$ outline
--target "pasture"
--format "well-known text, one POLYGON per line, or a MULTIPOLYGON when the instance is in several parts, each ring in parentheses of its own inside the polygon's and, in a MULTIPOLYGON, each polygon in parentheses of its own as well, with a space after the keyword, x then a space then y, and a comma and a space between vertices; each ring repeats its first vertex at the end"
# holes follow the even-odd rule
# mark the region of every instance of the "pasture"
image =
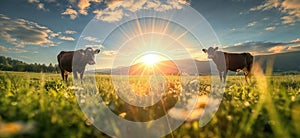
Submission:
MULTIPOLYGON (((215 115, 209 123, 203 127, 199 127, 199 122, 195 120, 185 122, 178 128, 166 137, 190 138, 207 137, 300 137, 300 75, 280 76, 268 76, 261 74, 261 76, 257 76, 251 84, 247 85, 243 76, 228 76, 227 83, 221 104, 215 115)), ((15 72, 0 72, 0 137, 108 137, 92 125, 90 120, 83 114, 79 107, 75 93, 71 83, 67 84, 61 81, 60 74, 35 73, 15 72)), ((114 105, 116 114, 122 113, 123 102, 119 102, 113 87, 111 76, 107 75, 96 75, 96 86, 100 95, 108 106, 114 105)), ((209 96, 210 84, 210 76, 200 76, 198 80, 200 81, 200 86, 198 92, 199 96, 209 96)), ((174 91, 170 94, 178 94, 182 86, 174 75, 167 77, 167 91, 174 91)), ((137 85, 133 89, 139 92, 146 91, 150 89, 137 81, 141 79, 132 78, 130 85, 137 85)), ((152 115, 155 117, 155 111, 152 115)))

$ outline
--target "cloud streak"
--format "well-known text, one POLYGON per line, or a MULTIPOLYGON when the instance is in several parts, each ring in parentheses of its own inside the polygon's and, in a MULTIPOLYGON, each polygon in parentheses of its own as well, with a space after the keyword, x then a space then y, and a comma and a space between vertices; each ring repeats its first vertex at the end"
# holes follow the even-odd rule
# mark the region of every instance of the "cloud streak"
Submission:
POLYGON ((84 37, 84 41, 85 40, 98 43, 102 42, 98 39, 94 37, 89 36, 85 36, 87 37, 84 37))
POLYGON ((74 41, 76 40, 72 37, 64 36, 60 36, 59 39, 67 41, 74 41))
POLYGON ((0 14, 0 26, 1 30, 0 35, 0 39, 4 40, 8 43, 18 47, 23 47, 26 45, 50 46, 54 46, 54 44, 51 38, 57 36, 55 32, 44 26, 42 26, 34 22, 29 21, 24 19, 11 19, 8 17, 2 14, 0 14))
POLYGON ((298 51, 300 50, 300 40, 299 38, 288 42, 277 42, 279 43, 271 42, 247 42, 235 44, 231 46, 227 46, 223 48, 224 51, 229 52, 249 52, 255 55, 260 55, 269 54, 280 53, 285 52, 298 51))
POLYGON ((66 29, 65 34, 76 34, 78 32, 71 30, 67 30, 66 29))
POLYGON ((106 50, 101 53, 104 55, 109 56, 113 56, 117 54, 117 51, 113 50, 106 50))
POLYGON ((29 52, 27 50, 16 48, 8 48, 0 45, 0 53, 22 53, 29 52))
POLYGON ((300 21, 300 2, 297 0, 267 0, 262 4, 257 6, 250 9, 250 11, 263 11, 272 9, 276 9, 281 12, 285 14, 281 19, 283 24, 289 24, 293 25, 295 22, 300 21))
POLYGON ((78 16, 78 14, 76 10, 72 9, 72 7, 68 7, 63 13, 60 14, 64 15, 68 15, 71 17, 69 18, 73 20, 76 19, 78 16))
POLYGON ((115 22, 121 20, 125 15, 125 11, 128 12, 135 12, 141 10, 143 10, 152 9, 156 11, 161 12, 174 9, 182 9, 184 4, 185 5, 189 5, 190 3, 186 0, 104 0, 79 0, 78 2, 74 0, 69 0, 70 5, 73 5, 74 8, 70 7, 70 6, 66 8, 66 10, 61 14, 64 15, 69 15, 72 20, 76 19, 79 15, 79 14, 84 15, 88 15, 90 11, 96 15, 96 19, 107 22, 115 22), (101 4, 105 5, 105 8, 92 9, 91 7, 95 4, 101 4))

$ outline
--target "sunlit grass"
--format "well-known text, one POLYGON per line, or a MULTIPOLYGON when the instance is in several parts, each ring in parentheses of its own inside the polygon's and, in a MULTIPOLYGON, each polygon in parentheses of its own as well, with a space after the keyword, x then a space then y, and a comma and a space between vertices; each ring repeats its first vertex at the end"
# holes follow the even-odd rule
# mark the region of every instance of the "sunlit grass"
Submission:
MULTIPOLYGON (((173 132, 173 136, 178 137, 299 137, 300 128, 299 124, 300 98, 300 75, 288 76, 272 76, 258 70, 251 83, 247 85, 243 76, 229 76, 226 84, 226 90, 218 112, 206 126, 200 128, 198 121, 187 121, 173 132)), ((62 82, 59 74, 31 73, 9 72, 0 72, 0 136, 56 137, 107 137, 92 126, 90 121, 81 111, 78 105, 76 97, 72 88, 73 84, 62 82), (30 124, 32 128, 25 131, 25 127, 30 124), (3 129, 2 125, 8 125, 11 127, 3 129)), ((100 95, 108 106, 113 107, 114 113, 124 115, 125 119, 131 113, 123 114, 127 105, 118 98, 116 94, 112 79, 110 75, 96 75, 96 87, 100 95)), ((169 95, 176 95, 185 87, 181 85, 181 79, 177 76, 168 76, 165 90, 167 92, 175 92, 169 95)), ((131 77, 130 84, 134 86, 134 91, 146 93, 151 89, 147 82, 148 78, 131 77)), ((199 76, 199 96, 209 96, 211 76, 199 76)), ((198 106, 202 109, 205 104, 198 106)), ((153 111, 153 117, 157 117, 153 111)), ((170 134, 165 137, 171 137, 170 134)))

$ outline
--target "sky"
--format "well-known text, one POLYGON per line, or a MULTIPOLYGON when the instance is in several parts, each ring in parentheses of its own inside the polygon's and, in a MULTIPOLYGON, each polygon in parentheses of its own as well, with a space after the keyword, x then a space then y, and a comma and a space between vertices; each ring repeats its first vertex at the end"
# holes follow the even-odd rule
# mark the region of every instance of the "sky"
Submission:
POLYGON ((200 49, 212 46, 219 46, 223 51, 232 52, 250 52, 255 55, 270 54, 294 51, 300 50, 300 0, 294 0, 185 0, 83 0, 67 0, 63 1, 55 0, 0 0, 0 56, 5 56, 24 61, 28 63, 57 64, 56 56, 61 51, 69 51, 81 48, 90 47, 101 49, 101 53, 97 55, 97 68, 104 68, 112 67, 117 62, 123 63, 122 59, 130 58, 129 63, 133 63, 135 57, 148 50, 157 52, 169 59, 194 58, 201 60, 205 60, 206 56, 200 49), (143 18, 151 14, 151 18, 143 18), (145 40, 150 42, 145 44, 145 40), (172 44, 172 48, 168 46, 172 44))

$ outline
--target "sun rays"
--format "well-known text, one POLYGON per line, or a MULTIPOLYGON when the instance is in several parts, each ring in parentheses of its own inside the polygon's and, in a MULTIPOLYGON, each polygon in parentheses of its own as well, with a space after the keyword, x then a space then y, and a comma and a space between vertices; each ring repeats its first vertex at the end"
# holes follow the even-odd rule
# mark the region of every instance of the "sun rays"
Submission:
POLYGON ((149 52, 162 53, 168 57, 163 59, 168 60, 174 60, 186 58, 193 58, 190 53, 189 49, 194 49, 202 45, 200 43, 196 38, 191 32, 184 27, 172 21, 160 18, 154 17, 144 17, 130 20, 120 25, 116 28, 111 33, 104 42, 104 46, 110 47, 118 51, 114 59, 113 67, 124 66, 130 66, 136 64, 137 57, 141 59, 138 61, 144 63, 148 66, 152 66, 156 63, 163 60, 162 56, 155 54, 149 54, 149 52))

